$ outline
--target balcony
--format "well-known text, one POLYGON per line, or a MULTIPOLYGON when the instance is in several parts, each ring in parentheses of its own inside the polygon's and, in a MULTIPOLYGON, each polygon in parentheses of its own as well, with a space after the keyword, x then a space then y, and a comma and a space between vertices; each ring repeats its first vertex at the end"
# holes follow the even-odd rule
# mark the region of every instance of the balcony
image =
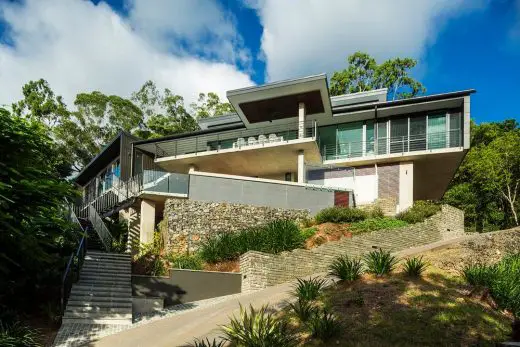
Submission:
POLYGON ((201 171, 249 176, 262 176, 297 171, 297 152, 304 150, 306 161, 317 164, 321 162, 321 158, 316 138, 316 124, 313 120, 306 122, 284 123, 268 126, 226 131, 158 142, 155 145, 155 163, 168 171, 175 172, 187 172, 190 166, 194 165, 201 171))
POLYGON ((418 155, 432 153, 437 153, 460 149, 463 146, 462 141, 462 133, 461 129, 424 134, 403 136, 385 137, 370 141, 350 142, 338 142, 335 144, 323 144, 321 147, 321 155, 325 161, 364 161, 377 158, 386 157, 401 157, 405 155, 418 155))

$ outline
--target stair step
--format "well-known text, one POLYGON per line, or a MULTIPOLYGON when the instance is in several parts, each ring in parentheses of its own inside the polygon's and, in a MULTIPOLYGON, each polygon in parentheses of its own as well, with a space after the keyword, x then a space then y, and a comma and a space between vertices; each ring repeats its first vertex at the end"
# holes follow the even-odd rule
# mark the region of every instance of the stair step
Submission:
POLYGON ((126 303, 132 301, 132 297, 129 295, 116 294, 118 295, 70 295, 68 302, 86 302, 84 303, 92 302, 99 303, 103 302, 112 303, 126 303))
POLYGON ((101 269, 105 268, 122 269, 131 268, 131 264, 130 262, 122 263, 108 263, 93 261, 85 261, 83 265, 83 267, 85 267, 93 269, 99 268, 101 269))
POLYGON ((87 278, 89 279, 81 278, 80 279, 78 283, 78 284, 83 285, 105 286, 119 286, 121 287, 126 286, 131 287, 131 281, 129 280, 107 280, 95 279, 87 278))
POLYGON ((108 296, 101 293, 108 293, 108 295, 123 294, 121 295, 131 294, 131 285, 102 285, 82 284, 84 285, 78 283, 74 285, 71 291, 72 294, 79 293, 85 293, 89 295, 92 294, 103 296, 108 296))
POLYGON ((132 317, 132 308, 107 308, 85 307, 74 307, 70 309, 66 309, 63 317, 73 317, 84 318, 88 317, 88 315, 100 317, 117 318, 122 319, 120 318, 132 317))
POLYGON ((106 278, 127 279, 131 278, 131 274, 130 271, 120 271, 122 270, 117 271, 105 270, 106 271, 100 270, 82 270, 80 273, 80 277, 87 277, 106 278))
POLYGON ((114 325, 132 325, 132 318, 116 318, 98 317, 94 318, 72 317, 62 317, 62 324, 91 324, 114 325))
POLYGON ((109 257, 126 258, 130 259, 131 258, 131 254, 121 253, 102 252, 95 251, 91 251, 86 254, 89 255, 100 257, 109 257))
POLYGON ((121 312, 126 313, 127 310, 132 308, 132 301, 122 302, 114 302, 116 303, 108 302, 89 302, 73 301, 69 300, 67 304, 67 310, 74 311, 102 312, 108 312, 119 313, 121 312))
POLYGON ((91 255, 87 253, 85 257, 85 260, 97 261, 108 262, 126 262, 130 263, 131 262, 131 258, 129 257, 104 257, 95 255, 91 255))

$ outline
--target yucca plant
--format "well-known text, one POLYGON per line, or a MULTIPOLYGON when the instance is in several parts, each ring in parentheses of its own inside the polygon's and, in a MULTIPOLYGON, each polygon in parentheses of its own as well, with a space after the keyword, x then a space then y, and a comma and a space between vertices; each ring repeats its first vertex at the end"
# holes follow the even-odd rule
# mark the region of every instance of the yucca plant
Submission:
POLYGON ((232 318, 230 324, 222 327, 226 339, 237 346, 258 347, 276 346, 283 347, 291 347, 297 345, 297 339, 294 333, 290 328, 286 320, 275 317, 274 313, 269 311, 268 306, 262 306, 259 310, 255 310, 251 305, 247 311, 240 305, 240 316, 232 318))
POLYGON ((333 314, 326 310, 322 310, 316 313, 310 320, 308 324, 308 327, 312 336, 320 339, 326 341, 331 338, 338 335, 341 330, 341 326, 337 318, 333 314))
POLYGON ((16 322, 12 324, 5 324, 0 321, 0 346, 17 347, 37 347, 42 345, 38 342, 40 337, 38 330, 29 327, 19 322, 16 322))
POLYGON ((207 339, 198 340, 200 339, 195 339, 193 345, 192 343, 192 347, 224 347, 224 345, 226 341, 224 340, 216 340, 218 339, 209 340, 209 338, 205 338, 207 339))
POLYGON ((406 259, 404 263, 403 268, 405 274, 410 277, 420 277, 424 271, 425 271, 428 266, 427 262, 423 261, 423 257, 419 257, 415 257, 406 259))
POLYGON ((294 288, 294 294, 299 300, 303 300, 308 301, 316 300, 320 294, 326 283, 325 279, 315 278, 310 278, 308 279, 297 279, 297 282, 294 288))
POLYGON ((311 301, 299 299, 295 302, 289 304, 289 305, 294 313, 302 323, 308 322, 310 318, 312 318, 314 314, 316 314, 318 309, 317 308, 313 303, 312 301, 311 301))
POLYGON ((388 274, 393 271, 398 260, 395 256, 392 256, 390 252, 379 249, 380 250, 369 252, 364 258, 365 262, 368 272, 380 276, 388 274))
POLYGON ((464 280, 469 284, 473 286, 489 287, 494 279, 496 271, 495 267, 483 264, 471 264, 467 265, 462 269, 461 274, 464 280))
POLYGON ((363 266, 361 260, 357 259, 350 259, 347 255, 343 255, 336 258, 329 267, 329 274, 338 278, 343 281, 353 281, 359 279, 363 272, 363 266))

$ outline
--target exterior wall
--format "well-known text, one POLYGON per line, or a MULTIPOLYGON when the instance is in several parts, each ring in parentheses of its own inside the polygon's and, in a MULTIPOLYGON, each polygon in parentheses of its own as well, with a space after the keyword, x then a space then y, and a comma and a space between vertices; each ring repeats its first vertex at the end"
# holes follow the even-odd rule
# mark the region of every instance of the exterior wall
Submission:
POLYGON ((413 205, 413 185, 414 179, 413 162, 400 163, 399 170, 399 204, 398 208, 399 212, 407 209, 413 205))
POLYGON ((156 209, 155 202, 148 200, 141 200, 140 223, 140 243, 149 243, 153 241, 155 226, 156 209))
POLYGON ((220 202, 258 206, 265 206, 273 208, 290 209, 303 209, 308 210, 313 214, 324 208, 329 207, 334 205, 334 192, 327 190, 320 190, 293 184, 275 183, 256 181, 214 176, 200 175, 195 173, 190 175, 189 190, 189 200, 212 202, 220 202))
POLYGON ((393 252, 442 240, 457 237, 464 234, 463 212, 453 207, 444 205, 441 212, 429 218, 424 222, 397 229, 376 231, 353 236, 352 238, 344 238, 336 242, 330 242, 310 250, 299 249, 289 252, 285 252, 275 255, 250 251, 240 257, 240 269, 243 277, 242 284, 242 291, 256 290, 293 280, 298 277, 305 276, 327 271, 328 267, 335 257, 346 254, 355 257, 359 257, 375 248, 379 248, 393 252))
POLYGON ((236 232, 252 226, 261 225, 276 219, 288 219, 301 220, 310 216, 308 210, 281 209, 240 204, 196 201, 184 199, 169 199, 165 202, 164 217, 167 221, 169 244, 171 250, 179 252, 193 251, 197 250, 201 242, 211 236, 222 233, 236 232))
POLYGON ((132 164, 132 143, 136 140, 129 136, 124 133, 121 134, 120 151, 120 179, 124 181, 128 180, 131 176, 132 164))
POLYGON ((397 201, 399 197, 399 164, 390 164, 386 165, 378 165, 377 169, 378 175, 378 190, 380 199, 385 199, 397 201))
POLYGON ((136 275, 132 276, 132 295, 135 297, 156 297, 163 298, 165 306, 191 302, 210 298, 239 293, 241 292, 241 274, 237 273, 213 272, 189 270, 171 269, 169 277, 138 276, 136 275))

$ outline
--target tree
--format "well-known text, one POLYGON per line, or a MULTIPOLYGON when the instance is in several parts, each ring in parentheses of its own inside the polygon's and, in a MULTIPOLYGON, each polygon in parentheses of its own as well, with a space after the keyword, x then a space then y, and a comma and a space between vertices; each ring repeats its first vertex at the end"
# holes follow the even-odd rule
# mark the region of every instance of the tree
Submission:
POLYGON ((409 71, 416 66, 417 61, 410 58, 400 58, 390 59, 379 65, 376 62, 369 54, 361 52, 357 52, 347 57, 348 67, 343 70, 335 72, 331 78, 330 83, 330 91, 332 95, 340 95, 346 93, 351 93, 362 92, 382 88, 388 88, 388 94, 392 100, 413 97, 425 92, 424 86, 419 82, 409 76, 409 71))
POLYGON ((145 126, 136 132, 137 135, 144 138, 150 138, 163 136, 195 130, 199 129, 195 119, 189 114, 184 105, 184 99, 180 96, 174 94, 167 88, 161 93, 152 81, 146 81, 140 90, 132 94, 132 99, 143 112, 145 118, 144 122, 145 126))
POLYGON ((208 118, 234 112, 234 110, 230 103, 225 102, 221 102, 219 97, 216 93, 210 92, 208 94, 200 93, 199 96, 198 101, 190 105, 193 110, 194 110, 196 119, 208 118))

